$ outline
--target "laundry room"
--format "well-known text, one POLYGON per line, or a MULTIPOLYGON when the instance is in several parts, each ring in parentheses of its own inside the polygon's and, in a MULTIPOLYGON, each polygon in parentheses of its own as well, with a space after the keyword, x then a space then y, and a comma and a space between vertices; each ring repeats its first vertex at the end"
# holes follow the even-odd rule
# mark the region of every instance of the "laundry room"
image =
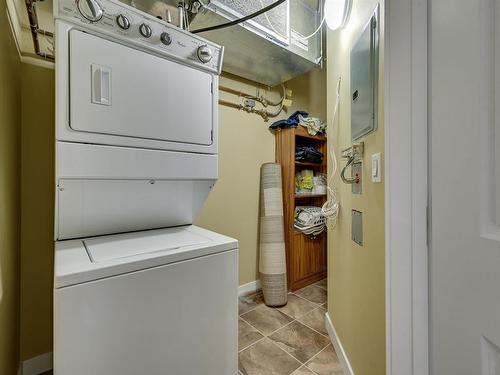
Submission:
POLYGON ((0 62, 2 134, 2 242, 0 256, 0 347, 0 374, 112 375, 117 374, 218 375, 385 374, 384 137, 384 1, 367 0, 267 0, 245 1, 213 0, 0 0, 2 57, 0 62))

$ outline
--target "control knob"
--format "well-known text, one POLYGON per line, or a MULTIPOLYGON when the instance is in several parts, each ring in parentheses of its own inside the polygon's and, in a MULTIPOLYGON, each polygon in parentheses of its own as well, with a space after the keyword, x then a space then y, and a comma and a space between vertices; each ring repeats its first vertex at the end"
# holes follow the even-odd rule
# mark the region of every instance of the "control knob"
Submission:
POLYGON ((170 35, 166 32, 163 32, 160 37, 161 42, 165 45, 170 45, 172 43, 172 39, 170 35))
POLYGON ((130 27, 130 22, 128 18, 125 15, 121 14, 116 17, 116 21, 119 27, 124 30, 128 30, 130 27))
POLYGON ((77 7, 82 16, 89 21, 96 22, 100 20, 103 16, 104 11, 99 3, 95 0, 77 0, 77 7))
POLYGON ((213 55, 212 51, 207 45, 203 45, 203 46, 198 47, 197 54, 198 59, 203 63, 207 63, 211 61, 213 57, 213 55))
POLYGON ((146 38, 150 38, 152 35, 152 30, 150 26, 144 23, 140 25, 139 30, 141 35, 146 38))

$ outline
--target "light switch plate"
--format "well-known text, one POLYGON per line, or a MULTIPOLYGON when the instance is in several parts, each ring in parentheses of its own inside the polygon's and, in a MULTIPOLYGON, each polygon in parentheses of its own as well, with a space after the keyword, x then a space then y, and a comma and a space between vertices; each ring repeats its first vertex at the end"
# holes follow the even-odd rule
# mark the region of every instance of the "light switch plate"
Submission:
POLYGON ((377 153, 372 155, 372 167, 371 172, 372 178, 372 182, 376 183, 380 183, 382 180, 382 170, 381 153, 377 153))

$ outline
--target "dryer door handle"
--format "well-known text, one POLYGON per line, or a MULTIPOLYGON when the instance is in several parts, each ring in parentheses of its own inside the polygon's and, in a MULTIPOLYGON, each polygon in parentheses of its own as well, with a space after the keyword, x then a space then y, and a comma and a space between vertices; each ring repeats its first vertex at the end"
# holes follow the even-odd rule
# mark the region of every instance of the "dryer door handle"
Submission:
POLYGON ((91 66, 91 79, 92 103, 97 104, 109 106, 111 105, 111 68, 93 64, 91 66))

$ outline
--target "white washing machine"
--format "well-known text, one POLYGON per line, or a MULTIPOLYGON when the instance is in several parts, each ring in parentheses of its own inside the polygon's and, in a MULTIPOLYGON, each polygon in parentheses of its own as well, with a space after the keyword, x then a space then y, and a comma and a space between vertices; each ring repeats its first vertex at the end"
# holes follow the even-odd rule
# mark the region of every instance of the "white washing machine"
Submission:
POLYGON ((192 226, 57 242, 56 247, 54 333, 54 367, 56 375, 196 375, 237 375, 237 269, 238 265, 237 242, 230 238, 192 226))
POLYGON ((237 324, 238 244, 236 240, 193 226, 194 219, 218 177, 218 81, 223 55, 223 48, 116 1, 108 0, 60 0, 53 3, 56 22, 56 191, 54 321, 54 374, 59 375, 195 375, 233 375, 237 373, 237 324))

